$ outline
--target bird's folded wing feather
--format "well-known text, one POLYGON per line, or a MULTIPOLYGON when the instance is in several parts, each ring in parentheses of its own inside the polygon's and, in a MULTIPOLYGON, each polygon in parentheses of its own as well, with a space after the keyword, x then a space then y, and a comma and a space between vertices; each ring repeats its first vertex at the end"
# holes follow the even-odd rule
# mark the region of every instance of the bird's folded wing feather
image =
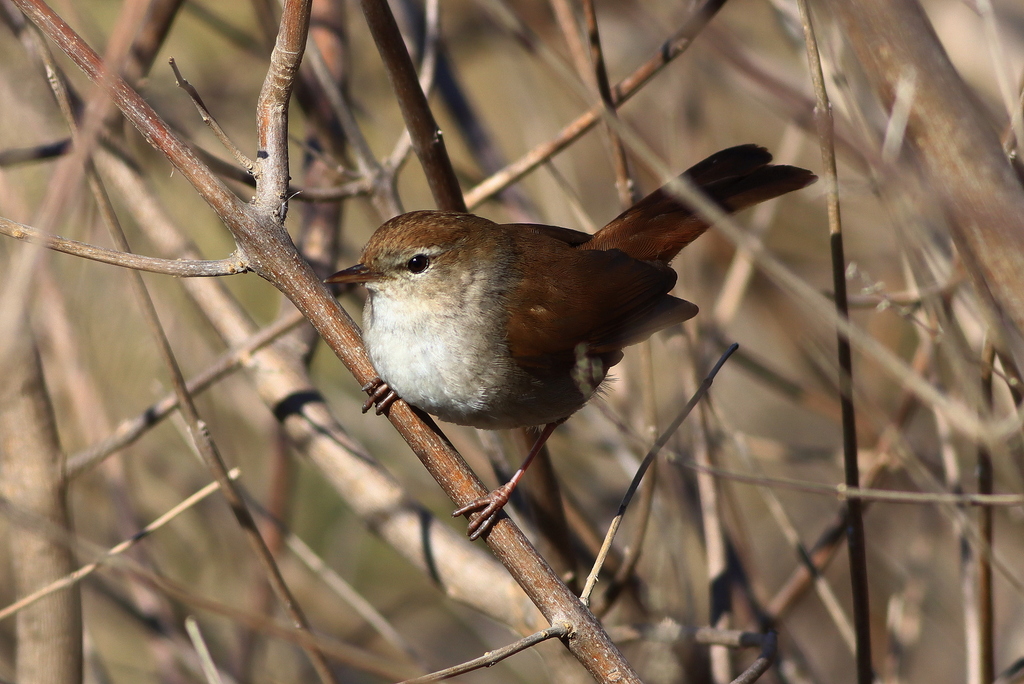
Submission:
POLYGON ((606 354, 643 340, 658 330, 691 317, 697 313, 696 305, 666 295, 676 281, 676 273, 665 264, 635 260, 619 250, 598 251, 575 247, 568 240, 575 231, 567 231, 565 237, 529 226, 522 226, 528 233, 520 243, 531 269, 530 278, 519 277, 517 286, 509 295, 516 304, 508 322, 507 339, 512 356, 526 366, 550 367, 573 362, 579 343, 585 345, 584 351, 593 354, 606 354))

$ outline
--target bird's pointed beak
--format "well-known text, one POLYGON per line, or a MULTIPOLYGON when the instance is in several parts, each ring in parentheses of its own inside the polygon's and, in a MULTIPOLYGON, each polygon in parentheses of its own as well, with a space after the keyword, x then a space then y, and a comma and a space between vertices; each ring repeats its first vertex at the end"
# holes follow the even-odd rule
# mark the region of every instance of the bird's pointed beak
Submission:
POLYGON ((379 280, 380 274, 372 270, 364 264, 357 264, 348 268, 338 272, 326 279, 325 282, 330 284, 339 283, 365 283, 379 280))

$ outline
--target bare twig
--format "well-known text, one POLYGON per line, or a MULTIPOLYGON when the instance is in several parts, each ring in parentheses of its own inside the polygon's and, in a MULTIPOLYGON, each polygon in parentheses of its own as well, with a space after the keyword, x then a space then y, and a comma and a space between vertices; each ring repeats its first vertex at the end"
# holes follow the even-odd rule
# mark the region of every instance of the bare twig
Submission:
MULTIPOLYGON (((816 96, 815 118, 820 142, 825 177, 835 303, 838 318, 849 320, 846 289, 846 265, 842 234, 834 137, 834 125, 814 29, 807 0, 797 0, 804 30, 809 69, 816 96)), ((848 504, 847 544, 849 556, 856 644, 857 681, 861 684, 871 684, 874 678, 871 654, 871 634, 865 535, 861 500, 853 499, 848 504)), ((853 400, 853 376, 850 338, 840 332, 838 338, 839 381, 843 436, 843 456, 846 485, 853 488, 860 485, 855 414, 853 400)))
POLYGON ((109 249, 45 233, 35 228, 0 217, 0 234, 53 250, 103 263, 119 266, 130 269, 180 277, 209 277, 239 274, 249 270, 244 257, 238 253, 224 259, 216 260, 173 260, 144 256, 118 250, 109 249))
POLYGON ((414 150, 419 158, 438 209, 454 211, 466 211, 466 204, 446 150, 441 132, 436 123, 397 25, 386 2, 382 0, 361 0, 361 5, 372 35, 383 60, 412 139, 414 150))
MULTIPOLYGON (((990 553, 984 552, 976 555, 977 571, 977 580, 979 652, 978 672, 979 682, 992 682, 995 677, 995 653, 993 587, 993 573, 990 553)), ((991 453, 987 447, 983 445, 978 448, 976 468, 978 495, 991 495, 993 491, 993 466, 991 453)), ((981 383, 984 400, 989 410, 993 410, 993 370, 995 358, 995 349, 992 341, 988 339, 983 350, 981 383)), ((979 512, 978 527, 978 534, 985 548, 992 549, 994 540, 993 533, 993 510, 989 507, 982 507, 979 512)))
POLYGON ((425 684, 447 679, 479 669, 493 666, 502 660, 544 641, 553 638, 565 638, 569 633, 570 629, 568 625, 554 625, 506 646, 486 653, 480 657, 455 666, 438 671, 425 676, 404 681, 400 684, 425 684))
POLYGON ((593 81, 593 69, 580 35, 580 26, 576 14, 575 3, 570 0, 548 0, 558 24, 576 71, 583 80, 589 83, 593 81))
MULTIPOLYGON (((594 0, 583 0, 583 8, 586 25, 591 58, 598 92, 606 109, 605 116, 616 116, 615 102, 609 81, 600 38, 594 0)), ((634 182, 630 172, 624 144, 612 128, 608 132, 612 155, 620 206, 623 210, 629 208, 638 198, 634 182)))
POLYGON ((208 684, 223 684, 221 677, 199 628, 198 623, 193 616, 188 616, 185 621, 185 628, 200 659, 201 665, 208 684))
POLYGON ((833 485, 762 475, 753 475, 702 465, 693 461, 682 461, 687 467, 733 481, 760 486, 770 485, 775 488, 797 491, 834 497, 839 500, 855 499, 896 504, 996 507, 1016 507, 1024 504, 1024 494, 976 494, 949 492, 945 493, 932 493, 886 490, 863 487, 850 488, 843 484, 833 485))
POLYGON ((257 171, 257 193, 253 203, 265 218, 276 218, 282 223, 288 198, 289 167, 288 130, 289 102, 304 52, 308 33, 311 0, 286 0, 270 61, 257 103, 257 134, 260 153, 257 171))
MULTIPOLYGON (((420 86, 424 93, 429 95, 433 88, 440 59, 440 0, 429 0, 425 4, 423 15, 423 22, 422 53, 419 74, 419 80, 420 86)), ((386 161, 386 167, 393 173, 397 173, 404 163, 412 146, 411 132, 406 127, 386 161)), ((411 3, 406 3, 405 8, 407 12, 416 10, 411 3)))
POLYGON ((168 60, 175 77, 176 85, 188 94, 199 113, 202 119, 221 143, 240 165, 248 171, 251 175, 255 173, 255 163, 250 159, 234 144, 209 110, 196 89, 181 74, 173 57, 168 60))
POLYGON ((599 574, 625 512, 645 473, 658 454, 693 409, 710 388, 718 372, 734 351, 739 347, 734 343, 726 351, 707 375, 687 404, 653 444, 640 465, 624 495, 617 512, 607 532, 599 554, 588 577, 580 599, 585 604, 589 602, 599 574))

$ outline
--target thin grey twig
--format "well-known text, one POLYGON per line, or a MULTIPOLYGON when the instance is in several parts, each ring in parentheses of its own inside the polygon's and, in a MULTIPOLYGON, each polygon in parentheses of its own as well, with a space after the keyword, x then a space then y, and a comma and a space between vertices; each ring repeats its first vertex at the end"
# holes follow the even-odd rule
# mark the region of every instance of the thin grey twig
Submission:
POLYGON ((562 638, 568 635, 570 628, 566 625, 555 625, 526 637, 518 641, 501 648, 490 651, 476 659, 417 678, 406 680, 400 684, 423 684, 444 680, 479 669, 492 666, 511 656, 546 640, 553 638, 562 638))
POLYGON ((139 255, 114 249, 105 248, 49 234, 32 227, 4 218, 0 216, 0 233, 7 236, 56 251, 104 263, 140 271, 144 271, 180 277, 209 277, 231 275, 247 272, 249 268, 246 260, 242 254, 236 251, 232 256, 217 260, 175 260, 139 255))
POLYGON ((234 144, 220 125, 210 112, 195 87, 182 76, 173 57, 168 60, 175 77, 176 85, 187 93, 198 111, 203 121, 238 163, 248 171, 251 176, 255 171, 255 163, 234 144))
POLYGON ((198 623, 194 617, 190 615, 185 620, 185 627, 189 637, 199 657, 203 673, 207 680, 208 684, 223 684, 221 677, 199 628, 198 623))
POLYGON ((657 455, 693 409, 710 388, 715 377, 729 357, 738 349, 739 345, 734 343, 728 348, 708 374, 686 405, 651 447, 638 469, 621 502, 615 517, 610 525, 600 552, 588 577, 580 599, 585 605, 589 605, 591 595, 596 584, 597 578, 625 512, 644 475, 657 455))
MULTIPOLYGON (((594 0, 583 0, 583 8, 597 88, 606 110, 606 116, 617 116, 601 43, 594 0)), ((623 209, 627 209, 637 200, 635 184, 630 172, 624 144, 613 128, 608 128, 608 134, 612 150, 612 155, 620 204, 623 209)))

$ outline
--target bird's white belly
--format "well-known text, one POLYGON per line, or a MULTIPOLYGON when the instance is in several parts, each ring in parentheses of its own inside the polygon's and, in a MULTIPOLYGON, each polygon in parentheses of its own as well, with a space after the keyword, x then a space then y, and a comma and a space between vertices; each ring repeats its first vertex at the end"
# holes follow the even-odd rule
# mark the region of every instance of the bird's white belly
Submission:
POLYGON ((381 378, 406 401, 446 421, 489 428, 508 426, 499 414, 501 400, 498 389, 508 385, 509 362, 488 347, 495 344, 504 344, 503 339, 487 340, 477 330, 495 331, 498 320, 488 321, 482 327, 480 317, 488 318, 488 314, 449 307, 427 312, 418 307, 414 310, 400 301, 374 293, 364 312, 365 340, 374 366, 381 378))

